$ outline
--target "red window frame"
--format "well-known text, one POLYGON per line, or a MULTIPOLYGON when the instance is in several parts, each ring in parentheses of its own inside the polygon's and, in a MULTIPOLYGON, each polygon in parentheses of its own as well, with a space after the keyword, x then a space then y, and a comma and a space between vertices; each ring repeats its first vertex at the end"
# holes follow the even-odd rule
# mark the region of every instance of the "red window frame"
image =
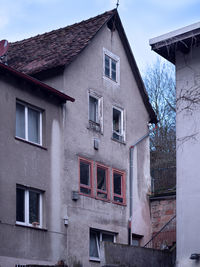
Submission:
POLYGON ((116 169, 112 169, 112 184, 113 200, 112 198, 113 203, 115 203, 121 205, 126 205, 126 184, 125 173, 126 172, 122 171, 116 169), (121 183, 121 195, 114 193, 114 173, 116 173, 122 176, 121 183), (122 202, 120 202, 113 199, 116 197, 121 198, 122 200, 122 202))
POLYGON ((109 173, 109 167, 106 166, 102 164, 98 163, 96 163, 96 198, 101 200, 108 201, 110 200, 110 188, 109 173), (106 190, 104 190, 98 189, 97 184, 98 186, 97 175, 97 171, 98 167, 104 169, 106 172, 106 190), (102 193, 107 195, 107 198, 103 198, 98 196, 98 193, 102 193))
POLYGON ((93 161, 82 157, 79 157, 79 194, 86 196, 94 197, 93 196, 93 161), (80 174, 80 163, 83 162, 89 164, 90 168, 90 185, 88 186, 84 184, 81 184, 80 177, 81 179, 80 174), (89 194, 82 192, 81 193, 81 188, 84 188, 90 190, 90 194, 89 194))

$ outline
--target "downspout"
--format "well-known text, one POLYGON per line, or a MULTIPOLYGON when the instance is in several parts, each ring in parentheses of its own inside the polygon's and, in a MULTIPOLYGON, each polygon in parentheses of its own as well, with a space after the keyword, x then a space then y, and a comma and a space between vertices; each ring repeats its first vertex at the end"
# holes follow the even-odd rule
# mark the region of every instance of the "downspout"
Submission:
MULTIPOLYGON (((138 145, 140 143, 146 138, 149 136, 149 132, 143 136, 136 142, 132 145, 130 146, 129 151, 129 160, 130 160, 129 164, 130 168, 129 181, 130 194, 129 199, 130 204, 129 215, 130 213, 128 224, 128 244, 131 245, 132 243, 132 233, 131 229, 132 221, 132 196, 133 176, 133 151, 134 147, 138 145)), ((155 128, 151 131, 154 131, 157 127, 156 125, 155 128)))

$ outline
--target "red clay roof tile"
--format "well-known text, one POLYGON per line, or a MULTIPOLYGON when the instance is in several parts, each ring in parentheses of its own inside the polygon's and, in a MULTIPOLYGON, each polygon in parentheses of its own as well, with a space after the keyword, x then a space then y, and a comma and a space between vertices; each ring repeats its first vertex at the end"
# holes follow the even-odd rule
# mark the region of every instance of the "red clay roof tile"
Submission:
POLYGON ((35 74, 42 71, 71 63, 78 54, 87 46, 90 41, 96 34, 105 23, 115 14, 116 10, 115 9, 81 22, 43 34, 10 44, 7 60, 8 65, 16 69, 21 72, 31 75, 35 74))

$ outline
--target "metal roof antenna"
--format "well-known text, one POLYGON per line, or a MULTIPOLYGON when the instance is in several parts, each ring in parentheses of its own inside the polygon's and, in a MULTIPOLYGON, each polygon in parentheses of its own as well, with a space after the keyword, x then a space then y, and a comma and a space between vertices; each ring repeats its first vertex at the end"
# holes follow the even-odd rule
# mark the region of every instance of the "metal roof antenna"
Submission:
POLYGON ((9 44, 7 40, 1 40, 0 43, 0 63, 3 63, 7 65, 7 53, 9 46, 9 44))
POLYGON ((119 0, 117 0, 116 6, 117 10, 119 5, 119 0))

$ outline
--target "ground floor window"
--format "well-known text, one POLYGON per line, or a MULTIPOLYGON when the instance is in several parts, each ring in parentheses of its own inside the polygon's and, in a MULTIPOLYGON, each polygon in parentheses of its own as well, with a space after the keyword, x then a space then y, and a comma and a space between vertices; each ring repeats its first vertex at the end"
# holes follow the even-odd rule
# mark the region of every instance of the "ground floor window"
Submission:
POLYGON ((29 189, 25 187, 21 186, 17 186, 16 191, 16 223, 18 224, 32 226, 42 227, 42 195, 43 195, 41 191, 33 189, 29 189))
POLYGON ((116 240, 116 234, 114 233, 103 231, 98 230, 90 229, 90 248, 89 252, 90 260, 100 261, 100 243, 101 241, 110 242, 115 242, 116 240))

